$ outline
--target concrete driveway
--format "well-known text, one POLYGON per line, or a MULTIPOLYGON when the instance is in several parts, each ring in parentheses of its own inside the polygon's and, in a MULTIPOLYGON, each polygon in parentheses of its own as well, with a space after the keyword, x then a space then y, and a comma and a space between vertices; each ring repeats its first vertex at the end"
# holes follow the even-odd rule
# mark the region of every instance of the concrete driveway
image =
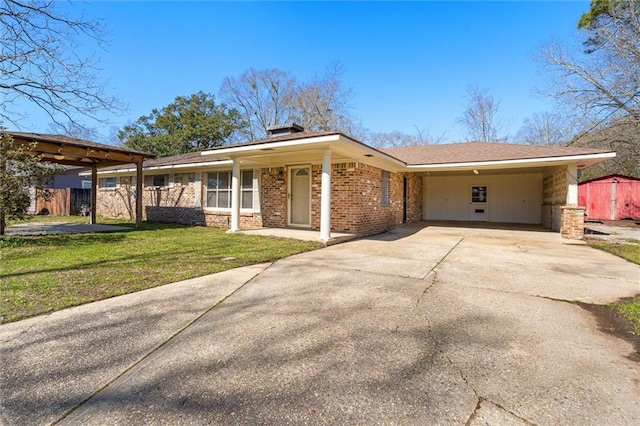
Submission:
POLYGON ((270 265, 256 265, 86 305, 0 327, 2 355, 1 397, 2 421, 8 425, 41 424, 381 424, 516 424, 636 424, 640 415, 640 367, 636 350, 630 343, 600 331, 595 317, 572 301, 603 303, 640 293, 640 268, 617 257, 561 239, 558 234, 536 230, 477 229, 414 225, 368 239, 358 240, 287 258, 270 265))

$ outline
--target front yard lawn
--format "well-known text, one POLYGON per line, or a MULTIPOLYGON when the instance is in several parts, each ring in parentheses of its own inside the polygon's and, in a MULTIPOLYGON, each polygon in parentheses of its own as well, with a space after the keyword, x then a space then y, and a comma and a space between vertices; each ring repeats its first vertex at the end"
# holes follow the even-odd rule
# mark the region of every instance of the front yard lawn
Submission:
POLYGON ((592 241, 588 242, 589 246, 614 254, 636 264, 640 264, 640 240, 629 240, 629 243, 620 243, 600 242, 592 241))
MULTIPOLYGON (((640 264, 640 240, 629 240, 629 243, 592 242, 587 243, 592 247, 614 254, 636 264, 640 264)), ((617 311, 627 319, 633 323, 636 333, 640 335, 640 295, 634 298, 609 305, 608 306, 617 311)))
POLYGON ((247 265, 270 261, 321 247, 320 243, 237 234, 226 234, 224 229, 154 224, 144 224, 140 230, 108 233, 54 235, 31 237, 8 237, 0 242, 0 322, 4 323, 68 307, 247 265))

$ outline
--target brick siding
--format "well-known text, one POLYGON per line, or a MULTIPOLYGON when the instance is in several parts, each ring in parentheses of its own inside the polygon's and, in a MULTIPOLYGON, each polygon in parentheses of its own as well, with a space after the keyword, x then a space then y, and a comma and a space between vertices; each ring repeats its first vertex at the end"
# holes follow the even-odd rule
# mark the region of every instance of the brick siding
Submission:
POLYGON ((561 209, 561 219, 562 223, 561 228, 561 236, 570 239, 583 239, 584 235, 584 218, 585 208, 576 206, 563 206, 561 209))
MULTIPOLYGON (((407 222, 422 220, 422 175, 412 173, 389 173, 388 205, 382 206, 382 170, 362 163, 350 162, 332 164, 331 207, 332 231, 368 235, 383 232, 401 224, 403 220, 403 178, 407 176, 407 222)), ((202 181, 195 173, 170 174, 171 185, 159 188, 144 186, 143 191, 143 219, 152 222, 165 222, 223 227, 230 227, 230 211, 217 212, 201 208, 206 196, 205 186, 196 192, 196 185, 202 185, 206 175, 202 172, 202 181), (195 200, 198 193, 203 194, 203 200, 195 200)), ((240 213, 240 228, 245 229, 265 227, 283 228, 287 227, 288 210, 287 195, 288 190, 287 171, 283 166, 260 169, 260 213, 240 213)), ((132 176, 120 177, 118 188, 98 188, 98 215, 106 217, 133 219, 135 215, 135 188, 132 176)), ((320 206, 322 165, 312 165, 311 170, 311 229, 320 230, 320 206)))

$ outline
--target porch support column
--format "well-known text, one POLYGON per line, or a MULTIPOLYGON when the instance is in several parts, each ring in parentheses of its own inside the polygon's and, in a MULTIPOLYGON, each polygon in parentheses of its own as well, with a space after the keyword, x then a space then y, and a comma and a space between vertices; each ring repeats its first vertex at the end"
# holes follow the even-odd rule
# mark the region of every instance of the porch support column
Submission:
POLYGON ((97 168, 95 164, 93 164, 91 170, 91 203, 90 220, 90 224, 96 224, 97 198, 97 168))
POLYGON ((331 152, 327 149, 323 154, 321 187, 321 198, 320 221, 320 240, 326 242, 331 239, 330 230, 331 232, 331 152))
POLYGON ((576 206, 578 205, 578 192, 577 169, 577 163, 572 163, 567 165, 566 172, 567 192, 567 196, 565 205, 576 206))
POLYGON ((227 232, 232 233, 239 231, 240 207, 240 164, 238 158, 233 158, 232 172, 231 203, 231 216, 230 227, 227 232))
POLYGON ((142 220, 143 206, 143 164, 142 159, 136 163, 136 188, 135 192, 136 214, 136 228, 140 228, 142 220))

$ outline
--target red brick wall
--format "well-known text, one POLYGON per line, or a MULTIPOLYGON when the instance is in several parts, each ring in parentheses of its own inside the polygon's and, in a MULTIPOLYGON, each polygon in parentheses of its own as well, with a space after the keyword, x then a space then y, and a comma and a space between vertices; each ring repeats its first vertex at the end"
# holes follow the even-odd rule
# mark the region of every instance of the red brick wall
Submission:
POLYGON ((261 170, 260 185, 260 210, 262 214, 263 227, 284 228, 287 226, 287 174, 284 167, 276 167, 274 168, 264 168, 261 170))
MULTIPOLYGON (((351 162, 332 164, 332 194, 331 213, 332 231, 369 235, 385 231, 401 224, 403 217, 403 176, 407 177, 408 190, 407 205, 407 222, 421 220, 423 207, 422 194, 423 179, 420 174, 389 173, 389 204, 382 207, 381 169, 361 163, 351 162)), ((173 186, 160 188, 144 187, 143 192, 143 220, 192 224, 202 224, 209 226, 228 227, 230 223, 230 212, 213 212, 196 206, 196 185, 201 182, 202 205, 205 201, 204 172, 201 181, 196 181, 196 173, 173 174, 173 186)), ((260 177, 260 213, 240 213, 240 229, 264 227, 286 228, 288 215, 287 184, 288 175, 285 167, 261 168, 260 177)), ((98 189, 98 214, 105 217, 134 219, 135 214, 134 187, 130 185, 131 177, 122 177, 118 189, 98 189)), ((319 231, 320 221, 321 175, 322 166, 313 164, 311 176, 311 228, 319 231)))

